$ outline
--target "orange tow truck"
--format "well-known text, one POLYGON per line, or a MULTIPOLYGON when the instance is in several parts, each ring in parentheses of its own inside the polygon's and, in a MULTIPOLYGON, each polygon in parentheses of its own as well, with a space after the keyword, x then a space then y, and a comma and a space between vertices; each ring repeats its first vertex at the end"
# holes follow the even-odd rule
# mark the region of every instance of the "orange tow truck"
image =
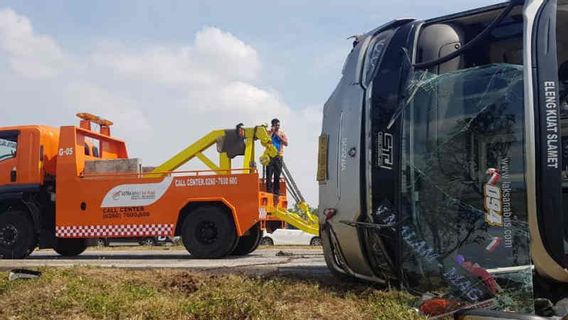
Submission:
MULTIPOLYGON (((234 129, 213 131, 157 167, 150 169, 141 167, 138 159, 129 158, 125 142, 110 135, 112 122, 87 113, 79 113, 80 125, 57 128, 37 125, 0 128, 0 257, 7 259, 18 259, 26 257, 36 248, 52 248, 64 257, 82 254, 92 239, 109 237, 181 236, 186 249, 196 258, 220 258, 229 255, 245 255, 255 250, 261 239, 263 222, 280 216, 295 221, 300 217, 287 217, 287 199, 285 193, 275 200, 270 193, 262 191, 263 185, 256 168, 255 157, 255 142, 260 141, 264 148, 260 163, 265 163, 277 154, 264 125, 245 129, 241 124, 234 129), (198 159, 211 170, 175 171, 191 159, 198 159), (217 146, 218 161, 213 161, 204 152, 213 145, 217 146), (242 155, 243 165, 235 168, 232 160, 242 155)), ((306 225, 315 223, 308 219, 306 225)))

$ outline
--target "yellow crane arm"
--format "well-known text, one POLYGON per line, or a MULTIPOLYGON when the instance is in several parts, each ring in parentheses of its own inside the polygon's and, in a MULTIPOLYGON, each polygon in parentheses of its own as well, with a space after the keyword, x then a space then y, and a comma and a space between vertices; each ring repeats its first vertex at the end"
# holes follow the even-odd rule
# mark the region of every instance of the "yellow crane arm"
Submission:
MULTIPOLYGON (((210 169, 222 174, 226 174, 231 168, 231 160, 225 152, 220 153, 220 157, 218 165, 208 158, 203 152, 219 141, 219 139, 227 134, 225 130, 214 130, 172 157, 151 171, 147 176, 157 175, 161 173, 174 171, 196 157, 210 169)), ((291 177, 290 173, 285 169, 287 173, 287 181, 301 213, 295 213, 279 207, 272 207, 271 214, 284 221, 308 233, 315 235, 319 235, 319 226, 317 216, 311 213, 308 205, 303 199, 291 177), (300 194, 299 198, 295 197, 296 194, 300 194)), ((278 150, 274 147, 266 125, 261 125, 256 127, 246 128, 237 127, 238 130, 243 130, 242 135, 245 140, 244 163, 242 169, 247 169, 254 170, 254 143, 257 139, 264 148, 264 151, 260 158, 261 164, 267 166, 271 159, 278 155, 278 150)))
POLYGON ((215 144, 218 138, 225 135, 225 130, 214 130, 169 159, 151 171, 151 173, 169 172, 175 170, 183 165, 192 159, 196 157, 200 158, 205 164, 213 170, 216 170, 217 167, 211 167, 211 163, 207 163, 207 158, 201 153, 210 147, 215 144))
POLYGON ((274 208, 271 214, 279 219, 288 223, 307 233, 314 235, 319 236, 319 228, 318 217, 310 212, 309 208, 306 202, 297 203, 301 213, 300 214, 279 208, 274 208))

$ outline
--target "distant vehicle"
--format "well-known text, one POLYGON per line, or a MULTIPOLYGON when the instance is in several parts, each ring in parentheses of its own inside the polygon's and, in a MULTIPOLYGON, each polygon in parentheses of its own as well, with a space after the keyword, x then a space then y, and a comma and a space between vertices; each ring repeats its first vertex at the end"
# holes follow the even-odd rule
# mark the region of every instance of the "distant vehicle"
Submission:
POLYGON ((274 245, 300 245, 321 246, 321 239, 317 236, 307 233, 292 226, 288 225, 288 227, 276 230, 271 233, 264 231, 260 244, 269 246, 274 245))
POLYGON ((156 237, 134 238, 99 238, 96 240, 97 246, 104 247, 110 246, 112 244, 135 244, 149 246, 154 246, 163 245, 169 243, 175 243, 175 239, 171 237, 161 236, 156 237))

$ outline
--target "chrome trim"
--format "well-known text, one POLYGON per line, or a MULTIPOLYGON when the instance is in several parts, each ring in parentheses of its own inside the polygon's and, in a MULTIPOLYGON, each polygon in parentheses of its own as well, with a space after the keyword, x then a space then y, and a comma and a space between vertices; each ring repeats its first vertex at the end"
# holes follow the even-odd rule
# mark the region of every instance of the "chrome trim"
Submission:
POLYGON ((372 154, 374 146, 373 147, 372 142, 371 113, 371 108, 372 86, 370 86, 366 91, 364 106, 365 108, 365 152, 366 150, 365 166, 364 170, 366 170, 365 174, 366 178, 366 190, 364 190, 367 199, 366 206, 367 204, 366 216, 370 219, 373 210, 372 201, 373 200, 372 193, 372 177, 373 159, 372 154))
POLYGON ((365 36, 365 37, 361 46, 359 50, 359 55, 357 58, 356 72, 354 82, 353 84, 358 84, 363 88, 362 84, 365 62, 365 57, 370 43, 373 37, 374 36, 365 36))
POLYGON ((568 270, 556 262, 549 254, 542 241, 538 220, 538 214, 536 194, 536 168, 535 123, 533 73, 533 67, 532 54, 533 46, 532 44, 535 22, 539 9, 545 4, 546 0, 528 0, 525 6, 523 14, 525 19, 524 42, 525 49, 524 54, 525 104, 525 135, 527 150, 525 154, 526 165, 525 178, 526 176, 527 209, 530 235, 531 239, 530 247, 532 260, 538 273, 548 278, 561 282, 568 282, 568 270))
POLYGON ((525 162, 526 168, 525 173, 527 201, 527 212, 530 220, 531 216, 536 217, 537 213, 536 198, 536 166, 534 157, 536 153, 535 136, 535 122, 534 99, 533 76, 532 53, 532 36, 535 19, 539 9, 543 4, 545 0, 528 0, 523 11, 524 19, 524 48, 523 52, 524 66, 524 91, 525 125, 525 162))

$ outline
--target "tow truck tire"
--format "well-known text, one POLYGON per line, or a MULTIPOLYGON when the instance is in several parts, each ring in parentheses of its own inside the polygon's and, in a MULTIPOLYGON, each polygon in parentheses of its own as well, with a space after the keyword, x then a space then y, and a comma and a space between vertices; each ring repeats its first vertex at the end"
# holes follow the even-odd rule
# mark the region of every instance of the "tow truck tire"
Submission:
POLYGON ((0 213, 0 257, 4 259, 22 259, 28 256, 32 252, 35 247, 35 236, 32 222, 28 217, 26 211, 17 210, 0 213))
POLYGON ((237 235, 235 225, 232 217, 221 208, 217 206, 209 205, 199 207, 189 214, 184 220, 181 231, 182 240, 185 247, 192 256, 196 258, 209 259, 215 259, 227 256, 232 252, 237 244, 237 235))
POLYGON ((262 235, 259 224, 258 223, 254 225, 249 229, 249 234, 239 237, 238 240, 237 245, 231 254, 232 255, 239 256, 246 255, 252 252, 258 248, 262 235))
POLYGON ((57 238, 55 247, 54 248, 55 251, 62 256, 69 257, 77 256, 78 255, 85 251, 87 247, 85 239, 75 238, 57 238))

